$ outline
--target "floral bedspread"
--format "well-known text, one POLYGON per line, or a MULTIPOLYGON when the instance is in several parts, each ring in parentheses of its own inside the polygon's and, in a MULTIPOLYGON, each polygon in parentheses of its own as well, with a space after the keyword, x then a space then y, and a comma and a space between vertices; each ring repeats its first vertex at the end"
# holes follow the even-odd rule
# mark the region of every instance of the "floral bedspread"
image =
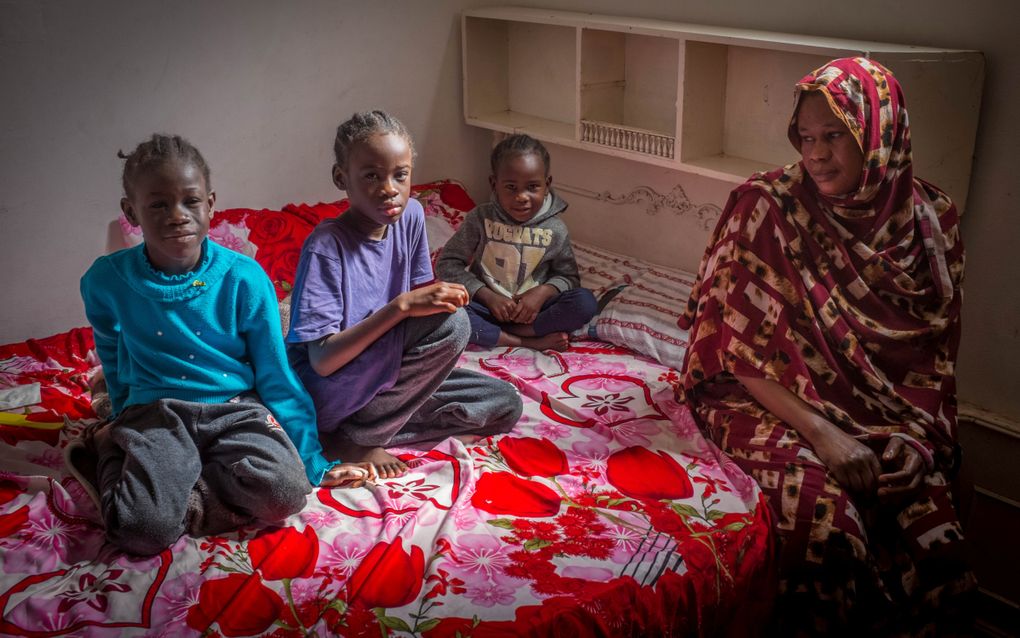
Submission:
POLYGON ((772 562, 767 508, 755 484, 702 437, 686 408, 674 400, 675 371, 602 342, 575 342, 569 352, 549 354, 520 349, 470 350, 461 364, 513 382, 525 396, 526 412, 514 432, 467 447, 451 438, 429 448, 402 450, 413 470, 403 477, 352 490, 320 490, 312 494, 304 511, 274 527, 248 528, 220 537, 184 538, 156 557, 123 556, 106 545, 94 506, 63 467, 60 450, 91 417, 86 380, 96 365, 89 331, 79 329, 43 340, 0 347, 0 388, 38 381, 44 384, 43 404, 4 415, 0 436, 0 634, 23 636, 194 636, 413 635, 420 636, 611 635, 615 636, 741 634, 765 615, 772 562))
MULTIPOLYGON (((405 476, 354 490, 318 490, 301 513, 273 527, 243 529, 225 536, 183 539, 156 557, 124 556, 106 545, 95 507, 63 465, 61 450, 93 417, 88 382, 98 366, 89 329, 77 329, 51 337, 0 347, 0 389, 39 382, 41 403, 0 411, 0 635, 29 636, 387 636, 549 636, 744 635, 767 615, 773 563, 768 509, 755 484, 702 437, 686 408, 674 400, 677 372, 628 350, 596 341, 575 342, 567 353, 544 354, 522 349, 470 350, 461 364, 513 382, 525 397, 525 414, 513 432, 466 447, 453 439, 400 453, 413 469, 405 476)), ((320 219, 341 213, 342 203, 289 205, 280 210, 235 209, 217 212, 209 234, 214 241, 254 257, 266 270, 284 301, 290 289, 302 241, 320 219)), ((441 248, 473 204, 459 183, 443 180, 414 187, 413 194, 425 207, 430 246, 441 248)), ((628 280, 628 264, 586 257, 586 286, 601 290, 628 280)), ((124 245, 139 241, 137 230, 124 223, 124 245)))

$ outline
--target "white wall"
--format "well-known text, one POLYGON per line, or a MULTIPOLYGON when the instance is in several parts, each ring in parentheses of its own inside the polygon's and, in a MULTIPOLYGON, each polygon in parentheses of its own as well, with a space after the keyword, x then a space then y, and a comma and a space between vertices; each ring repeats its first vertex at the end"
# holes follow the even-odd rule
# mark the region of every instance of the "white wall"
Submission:
MULTIPOLYGON (((1016 152, 1020 139, 1020 120, 1017 116, 1020 91, 1020 42, 1015 29, 1020 22, 1020 3, 1010 0, 977 0, 966 3, 955 0, 860 0, 856 2, 781 0, 763 3, 758 0, 687 0, 631 0, 624 5, 614 0, 542 0, 519 4, 556 9, 655 18, 705 24, 982 51, 986 57, 984 93, 967 208, 962 226, 967 253, 963 334, 958 372, 960 398, 1020 422, 1020 321, 1020 260, 1016 248, 1020 243, 1020 174, 1016 152)), ((569 157, 588 156, 584 166, 575 164, 568 169, 572 182, 584 174, 604 175, 619 187, 629 178, 632 184, 657 185, 659 192, 668 192, 670 183, 680 183, 696 203, 702 203, 713 191, 711 181, 676 173, 671 176, 653 168, 639 174, 623 168, 620 160, 578 152, 569 157)), ((576 210, 570 227, 582 224, 576 210)), ((690 220, 684 219, 679 228, 690 228, 690 220)), ((661 220, 654 219, 656 237, 661 220)), ((718 182, 717 193, 727 190, 718 182)), ((905 95, 909 110, 911 96, 905 95)))
MULTIPOLYGON (((154 130, 179 132, 196 143, 209 160, 221 206, 277 206, 292 201, 332 200, 337 196, 328 177, 333 128, 354 110, 383 106, 404 119, 416 137, 419 153, 416 181, 445 176, 462 178, 476 197, 484 197, 489 133, 462 124, 458 12, 466 7, 497 2, 450 0, 368 2, 313 0, 285 3, 262 0, 94 2, 0 1, 0 257, 1 343, 42 336, 85 324, 77 289, 77 278, 104 247, 106 223, 115 215, 120 194, 118 148, 128 150, 154 130)), ((1020 286, 1020 264, 1012 247, 1020 244, 1018 173, 1014 150, 1020 140, 1020 120, 1015 115, 1020 96, 1020 40, 1013 31, 1020 20, 1020 2, 987 0, 820 1, 776 0, 765 5, 757 0, 631 0, 624 6, 614 0, 540 0, 534 6, 863 39, 982 50, 986 56, 986 82, 970 195, 963 228, 968 251, 964 335, 959 373, 961 398, 1020 420, 1020 286)), ((724 197, 723 185, 635 165, 626 169, 594 154, 554 151, 558 179, 605 175, 667 191, 672 183, 682 184, 696 204, 724 197)), ((581 209, 576 206, 569 223, 582 224, 581 209)))
POLYGON ((80 275, 105 248, 107 223, 119 212, 121 161, 115 156, 118 149, 129 151, 153 132, 174 132, 189 138, 209 161, 219 206, 275 207, 294 201, 332 201, 340 197, 330 179, 333 134, 338 123, 357 110, 385 107, 411 128, 419 153, 415 181, 453 175, 480 189, 485 182, 488 134, 463 124, 461 109, 459 13, 469 3, 464 0, 385 2, 328 1, 276 2, 268 0, 77 2, 18 0, 0 3, 0 304, 0 344, 38 337, 86 324, 77 288, 80 275))

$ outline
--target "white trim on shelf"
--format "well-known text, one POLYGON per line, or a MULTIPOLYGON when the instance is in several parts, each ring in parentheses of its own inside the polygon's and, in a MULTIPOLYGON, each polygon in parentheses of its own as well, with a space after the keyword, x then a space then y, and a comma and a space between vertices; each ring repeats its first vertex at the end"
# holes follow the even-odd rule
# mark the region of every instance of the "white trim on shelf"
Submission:
POLYGON ((926 53, 940 54, 947 52, 972 52, 964 49, 948 49, 861 40, 852 40, 810 35, 713 26, 644 18, 637 18, 512 6, 470 9, 464 12, 465 16, 472 17, 618 31, 629 33, 669 37, 690 36, 700 41, 770 48, 787 48, 796 52, 828 54, 832 52, 907 53, 922 55, 926 53))

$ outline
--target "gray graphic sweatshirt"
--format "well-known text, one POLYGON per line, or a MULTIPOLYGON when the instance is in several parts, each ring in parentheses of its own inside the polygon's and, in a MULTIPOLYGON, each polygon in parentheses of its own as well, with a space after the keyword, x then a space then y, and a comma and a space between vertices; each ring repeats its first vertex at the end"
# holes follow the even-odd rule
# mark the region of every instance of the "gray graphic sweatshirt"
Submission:
POLYGON ((577 266, 568 235, 567 227, 558 215, 567 208, 567 203, 550 190, 540 211, 527 222, 517 222, 502 209, 494 197, 488 202, 476 206, 467 216, 458 230, 442 249, 436 268, 437 279, 464 285, 471 296, 484 286, 507 297, 513 297, 542 284, 549 284, 561 292, 578 287, 580 283, 577 266))

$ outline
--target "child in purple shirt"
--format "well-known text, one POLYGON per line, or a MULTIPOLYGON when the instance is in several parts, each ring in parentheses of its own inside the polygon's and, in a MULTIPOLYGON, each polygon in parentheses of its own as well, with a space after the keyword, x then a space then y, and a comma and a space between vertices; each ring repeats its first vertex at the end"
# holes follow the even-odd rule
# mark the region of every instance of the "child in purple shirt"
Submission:
POLYGON ((406 465, 383 449, 388 446, 456 436, 466 441, 511 430, 521 414, 522 402, 515 388, 506 382, 454 367, 470 335, 469 321, 462 307, 469 301, 464 286, 433 281, 421 204, 409 198, 413 157, 412 139, 402 123, 380 110, 356 114, 338 127, 335 143, 334 183, 348 194, 350 209, 317 227, 304 244, 292 294, 290 330, 287 337, 290 362, 314 400, 323 447, 347 462, 372 462, 382 479, 403 475, 406 465))

